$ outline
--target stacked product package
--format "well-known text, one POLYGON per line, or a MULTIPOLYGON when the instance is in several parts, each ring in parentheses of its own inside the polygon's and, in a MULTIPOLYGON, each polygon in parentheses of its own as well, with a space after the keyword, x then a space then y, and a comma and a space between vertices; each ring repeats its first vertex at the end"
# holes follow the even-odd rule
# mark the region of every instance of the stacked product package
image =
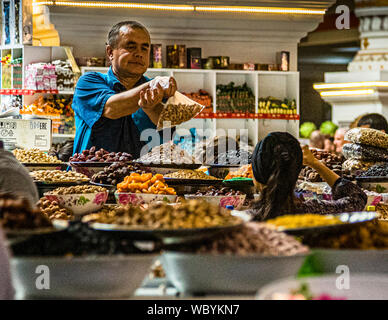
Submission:
POLYGON ((30 64, 26 66, 25 75, 25 88, 35 90, 57 90, 57 76, 55 72, 55 66, 49 63, 33 63, 35 64, 30 64))
POLYGON ((74 90, 75 82, 75 76, 70 63, 69 61, 56 60, 51 63, 55 66, 55 70, 57 78, 57 89, 60 91, 69 91, 74 90))

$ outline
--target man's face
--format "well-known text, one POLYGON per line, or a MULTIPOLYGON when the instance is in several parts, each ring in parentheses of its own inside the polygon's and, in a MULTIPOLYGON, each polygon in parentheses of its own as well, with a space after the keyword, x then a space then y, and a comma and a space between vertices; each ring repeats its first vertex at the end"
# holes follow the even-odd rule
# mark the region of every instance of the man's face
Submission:
POLYGON ((150 45, 150 39, 148 33, 141 29, 133 29, 127 26, 123 26, 120 30, 120 34, 118 40, 116 48, 109 50, 108 48, 108 54, 112 64, 113 69, 119 74, 125 75, 132 74, 141 75, 145 73, 149 65, 150 45))
POLYGON ((342 152, 342 146, 346 143, 344 139, 344 132, 341 130, 337 130, 336 134, 335 132, 334 141, 335 149, 337 150, 334 150, 338 153, 342 152))

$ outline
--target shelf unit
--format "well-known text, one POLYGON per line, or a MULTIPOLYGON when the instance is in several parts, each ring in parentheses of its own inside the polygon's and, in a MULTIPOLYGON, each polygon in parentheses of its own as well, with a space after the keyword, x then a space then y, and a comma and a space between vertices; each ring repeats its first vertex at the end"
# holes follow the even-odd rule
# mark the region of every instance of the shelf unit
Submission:
MULTIPOLYGON (((177 131, 180 135, 186 129, 195 128, 204 130, 208 129, 210 134, 220 134, 226 130, 231 129, 239 130, 244 129, 248 131, 248 136, 251 142, 255 144, 263 138, 270 132, 277 131, 286 131, 298 138, 299 126, 299 72, 265 71, 206 70, 202 69, 157 69, 149 68, 145 74, 148 77, 153 78, 157 76, 172 76, 176 79, 179 92, 196 92, 200 89, 206 90, 212 97, 213 101, 213 114, 206 118, 202 116, 198 117, 178 126, 177 131), (255 114, 244 117, 222 117, 217 114, 217 107, 216 86, 219 84, 227 84, 233 82, 237 85, 241 85, 245 83, 251 88, 255 97, 255 114), (296 100, 297 108, 297 115, 281 115, 277 116, 270 114, 258 114, 258 102, 260 97, 267 97, 272 96, 281 99, 287 98, 296 100)), ((101 67, 82 67, 80 72, 99 72, 106 73, 109 68, 101 67)))

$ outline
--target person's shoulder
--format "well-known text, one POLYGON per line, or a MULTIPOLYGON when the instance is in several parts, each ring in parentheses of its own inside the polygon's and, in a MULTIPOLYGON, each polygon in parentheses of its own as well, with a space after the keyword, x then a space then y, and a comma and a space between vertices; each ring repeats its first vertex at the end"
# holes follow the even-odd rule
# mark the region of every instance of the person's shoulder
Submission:
POLYGON ((107 83, 107 75, 99 72, 86 72, 86 73, 82 75, 79 79, 77 83, 77 87, 78 86, 89 83, 107 83))

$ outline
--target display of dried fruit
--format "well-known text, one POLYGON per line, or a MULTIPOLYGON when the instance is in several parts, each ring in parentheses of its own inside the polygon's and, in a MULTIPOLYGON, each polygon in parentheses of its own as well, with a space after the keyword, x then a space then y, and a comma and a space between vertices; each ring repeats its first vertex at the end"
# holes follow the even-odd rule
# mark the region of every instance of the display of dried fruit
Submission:
POLYGON ((74 112, 71 107, 72 101, 72 96, 66 96, 60 97, 57 95, 44 95, 46 96, 41 96, 30 105, 24 105, 22 109, 20 110, 20 114, 40 115, 47 116, 59 116, 74 117, 74 112))
POLYGON ((251 166, 251 164, 240 167, 238 170, 234 171, 230 171, 226 177, 225 176, 225 180, 236 178, 253 178, 252 164, 251 166))
POLYGON ((50 220, 58 219, 63 220, 69 220, 73 219, 74 216, 71 211, 65 208, 61 207, 57 201, 51 201, 45 197, 42 197, 39 201, 37 205, 41 212, 50 220))
POLYGON ((70 158, 69 162, 128 162, 132 161, 132 155, 128 153, 122 152, 111 152, 107 151, 102 148, 98 149, 94 146, 87 150, 83 150, 82 153, 76 153, 70 158))
POLYGON ((180 104, 168 104, 164 106, 163 110, 160 115, 157 126, 157 129, 168 127, 172 127, 183 123, 193 118, 201 111, 203 107, 198 104, 191 104, 193 105, 184 104, 178 103, 180 104))
POLYGON ((175 195, 176 193, 174 189, 169 187, 165 182, 163 175, 160 174, 152 175, 152 173, 146 173, 142 174, 136 173, 131 173, 129 176, 125 177, 123 182, 117 184, 117 191, 125 193, 125 192, 136 193, 158 194, 175 195))
POLYGON ((53 156, 49 156, 48 154, 38 149, 33 148, 35 149, 17 149, 13 150, 13 153, 17 160, 21 162, 22 163, 62 163, 60 160, 53 156))
POLYGON ((208 92, 204 90, 200 89, 198 92, 184 93, 183 91, 182 95, 183 94, 192 100, 206 107, 203 110, 203 112, 213 112, 212 99, 212 98, 208 92))
POLYGON ((57 188, 51 191, 46 193, 48 195, 60 195, 79 194, 89 194, 94 193, 107 192, 107 189, 104 188, 99 186, 87 185, 79 185, 81 186, 61 187, 57 188))
POLYGON ((130 175, 133 172, 140 173, 138 174, 146 173, 146 169, 145 169, 140 165, 134 163, 130 164, 123 162, 115 162, 109 166, 104 168, 104 170, 97 173, 92 176, 91 181, 95 183, 110 185, 115 185, 123 181, 125 177, 130 175))
POLYGON ((243 195, 243 193, 242 192, 237 190, 237 191, 226 187, 218 188, 213 186, 209 186, 204 190, 199 190, 194 194, 197 196, 230 196, 243 195))
POLYGON ((36 171, 30 172, 30 176, 36 181, 50 183, 73 182, 75 183, 78 182, 88 182, 89 178, 83 174, 72 171, 50 170, 38 170, 36 171))

